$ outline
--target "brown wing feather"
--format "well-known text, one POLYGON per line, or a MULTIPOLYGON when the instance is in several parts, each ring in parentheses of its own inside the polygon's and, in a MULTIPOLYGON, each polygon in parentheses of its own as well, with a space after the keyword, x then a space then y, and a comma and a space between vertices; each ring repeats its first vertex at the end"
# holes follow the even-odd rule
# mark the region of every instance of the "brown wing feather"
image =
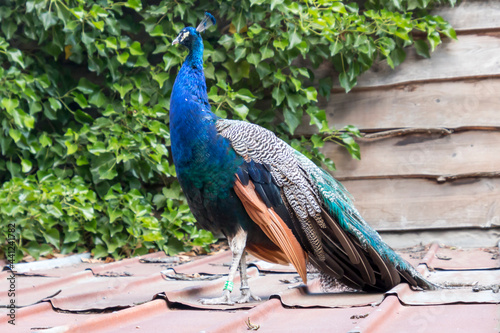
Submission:
POLYGON ((359 265, 357 265, 363 277, 367 284, 374 285, 376 284, 376 279, 374 271, 369 262, 363 251, 358 251, 361 260, 359 265))
POLYGON ((383 281, 387 289, 391 288, 400 283, 400 276, 397 270, 391 265, 386 264, 380 255, 374 249, 369 247, 368 250, 371 258, 379 270, 383 281))
POLYGON ((304 282, 307 283, 307 271, 306 269, 307 255, 290 229, 274 210, 273 208, 268 208, 255 191, 255 186, 250 180, 248 185, 243 185, 237 175, 234 188, 236 194, 244 205, 245 209, 253 221, 258 225, 271 241, 281 249, 290 263, 292 263, 304 282))
POLYGON ((358 252, 353 244, 344 231, 340 227, 325 210, 326 209, 322 208, 322 216, 329 226, 341 244, 343 248, 350 260, 354 264, 359 264, 360 260, 361 260, 359 256, 358 252))
POLYGON ((284 253, 278 247, 272 248, 258 244, 247 243, 246 249, 249 253, 262 260, 278 264, 285 265, 289 264, 290 262, 284 253))

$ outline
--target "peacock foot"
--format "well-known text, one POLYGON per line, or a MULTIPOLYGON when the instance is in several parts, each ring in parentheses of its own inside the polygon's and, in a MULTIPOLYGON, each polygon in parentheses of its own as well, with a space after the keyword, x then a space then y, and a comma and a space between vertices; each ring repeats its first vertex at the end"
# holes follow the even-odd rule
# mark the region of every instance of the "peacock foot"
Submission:
POLYGON ((261 298, 255 295, 253 295, 249 288, 242 288, 241 291, 241 295, 236 301, 236 303, 242 304, 243 303, 247 303, 253 301, 261 301, 261 298))
POLYGON ((200 303, 206 305, 234 305, 234 303, 231 299, 230 294, 227 290, 224 290, 222 295, 221 297, 213 298, 204 298, 199 300, 200 303))

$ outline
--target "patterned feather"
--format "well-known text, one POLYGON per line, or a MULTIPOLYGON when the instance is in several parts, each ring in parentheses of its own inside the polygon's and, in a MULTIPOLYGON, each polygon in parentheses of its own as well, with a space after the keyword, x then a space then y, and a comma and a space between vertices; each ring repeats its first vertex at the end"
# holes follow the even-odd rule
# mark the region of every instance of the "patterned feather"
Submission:
POLYGON ((332 276, 351 287, 367 290, 388 289, 399 283, 401 279, 398 270, 405 280, 426 289, 433 287, 408 263, 399 256, 384 242, 376 231, 367 224, 353 205, 350 195, 344 187, 329 174, 300 153, 278 138, 270 131, 254 124, 241 121, 219 119, 216 123, 217 131, 231 142, 233 149, 247 161, 268 165, 272 176, 289 208, 291 219, 297 222, 292 226, 306 236, 301 239, 304 247, 309 249, 309 260, 321 271, 328 271, 332 276))

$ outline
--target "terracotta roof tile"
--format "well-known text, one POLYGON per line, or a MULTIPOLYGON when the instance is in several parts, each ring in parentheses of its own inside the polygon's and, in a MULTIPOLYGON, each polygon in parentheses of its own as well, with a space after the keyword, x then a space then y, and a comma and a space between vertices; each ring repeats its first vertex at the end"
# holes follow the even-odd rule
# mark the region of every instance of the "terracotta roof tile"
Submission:
MULTIPOLYGON (((23 273, 16 275, 16 301, 18 306, 15 327, 7 323, 7 310, 4 305, 0 310, 0 332, 244 332, 248 332, 248 325, 263 332, 500 332, 500 294, 498 290, 500 279, 500 262, 497 248, 457 249, 459 248, 433 246, 403 249, 399 252, 434 282, 464 287, 434 291, 412 291, 407 284, 401 284, 386 293, 372 294, 350 292, 322 293, 313 273, 307 287, 302 285, 293 267, 269 264, 251 257, 248 270, 250 287, 263 301, 233 306, 207 306, 199 303, 198 298, 220 296, 232 254, 225 252, 211 256, 197 257, 191 262, 180 264, 178 258, 167 257, 162 252, 106 264, 82 262, 80 257, 55 263, 30 263, 21 265, 23 273)), ((2 271, 0 275, 0 289, 7 290, 10 271, 2 271)), ((0 305, 9 302, 4 292, 0 297, 0 305)), ((235 288, 234 295, 240 291, 235 288)))

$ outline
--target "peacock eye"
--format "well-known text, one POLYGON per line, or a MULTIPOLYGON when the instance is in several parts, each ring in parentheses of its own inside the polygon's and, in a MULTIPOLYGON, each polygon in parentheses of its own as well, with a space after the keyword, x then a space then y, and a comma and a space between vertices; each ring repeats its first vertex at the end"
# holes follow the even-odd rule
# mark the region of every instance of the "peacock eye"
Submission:
POLYGON ((180 37, 180 40, 181 42, 185 40, 190 34, 187 30, 185 33, 184 31, 180 37))

